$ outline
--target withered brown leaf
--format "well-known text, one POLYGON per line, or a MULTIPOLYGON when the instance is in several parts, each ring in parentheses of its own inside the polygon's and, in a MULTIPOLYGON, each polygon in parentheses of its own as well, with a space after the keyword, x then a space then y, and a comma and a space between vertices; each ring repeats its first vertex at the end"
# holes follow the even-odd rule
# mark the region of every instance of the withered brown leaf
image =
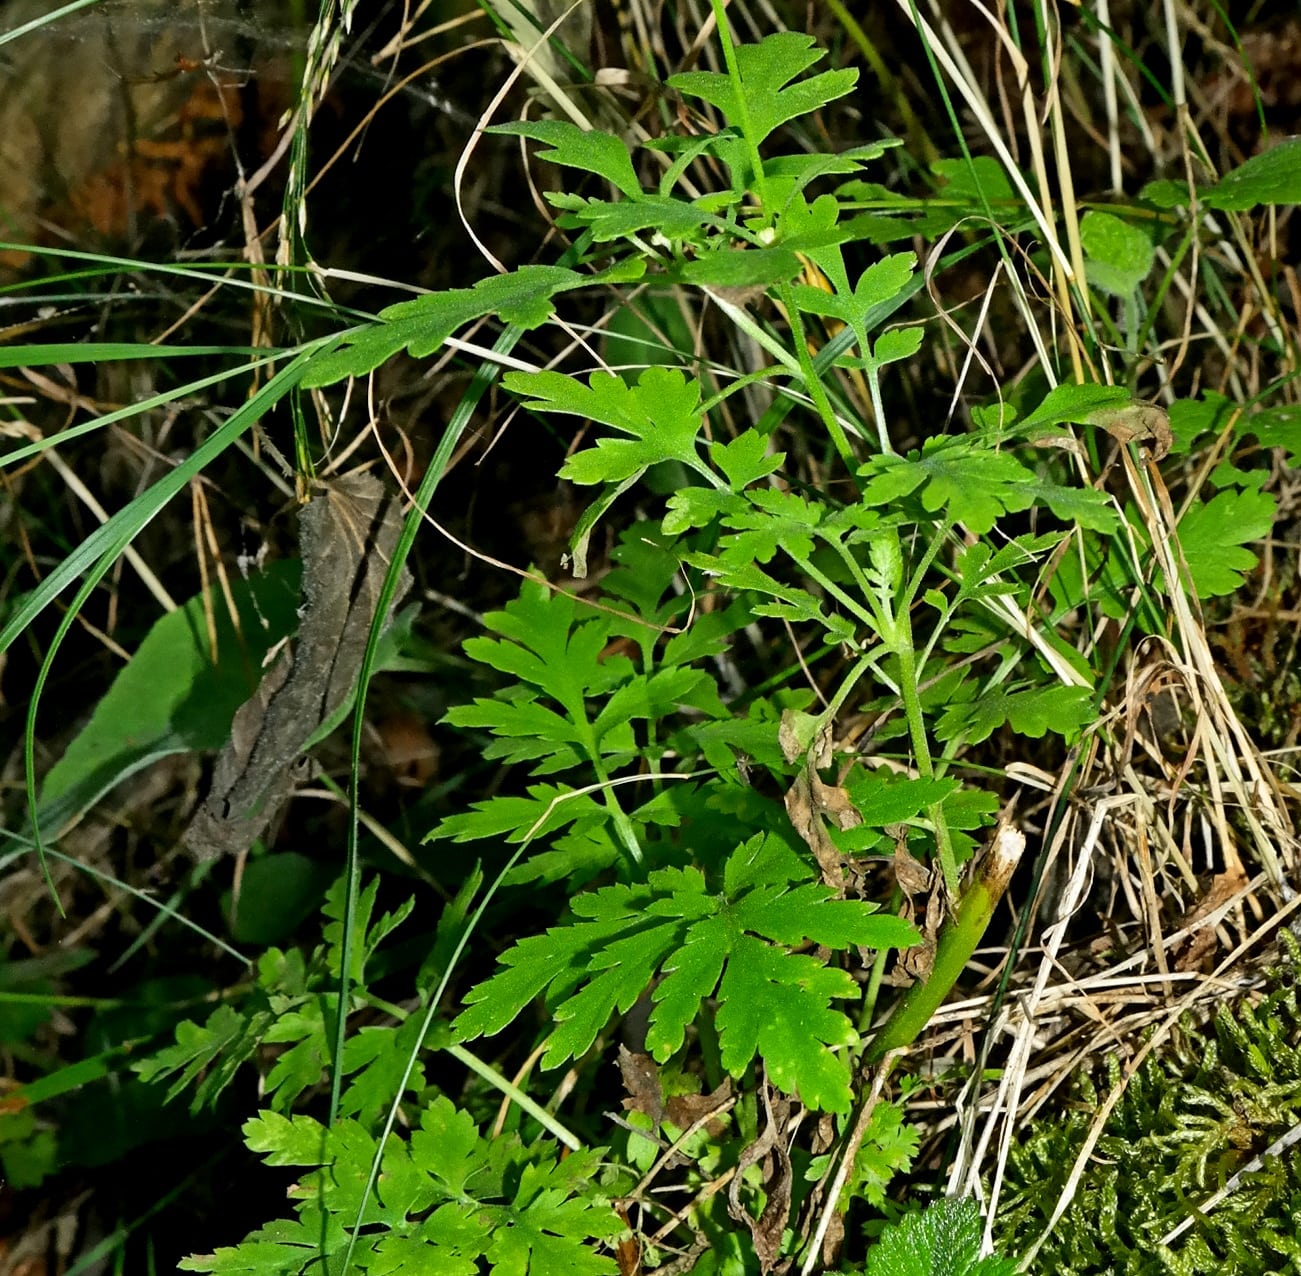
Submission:
MULTIPOLYGON (((363 473, 316 485, 312 499, 299 517, 303 566, 301 622, 293 654, 283 653, 264 676, 256 693, 236 712, 229 740, 216 761, 210 793, 185 832, 184 843, 201 862, 247 850, 274 819, 291 792, 294 767, 313 733, 344 705, 356 681, 385 576, 402 527, 400 505, 377 478, 363 473)), ((405 569, 394 600, 398 601, 411 585, 405 569)))

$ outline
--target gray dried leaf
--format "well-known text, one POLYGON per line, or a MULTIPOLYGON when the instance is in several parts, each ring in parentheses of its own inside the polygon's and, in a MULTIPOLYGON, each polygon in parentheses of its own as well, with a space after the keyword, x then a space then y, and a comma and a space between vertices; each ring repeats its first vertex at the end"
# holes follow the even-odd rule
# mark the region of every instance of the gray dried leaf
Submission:
MULTIPOLYGON (((300 515, 300 546, 303 563, 303 602, 299 632, 292 657, 284 653, 264 676, 256 693, 236 712, 230 738, 215 764, 211 792, 183 835, 186 846, 201 861, 246 851, 277 815, 293 788, 293 769, 311 736, 345 703, 356 682, 382 586, 403 522, 399 504, 374 476, 357 474, 317 486, 312 500, 300 515)), ((393 602, 399 601, 411 584, 405 569, 393 602)))

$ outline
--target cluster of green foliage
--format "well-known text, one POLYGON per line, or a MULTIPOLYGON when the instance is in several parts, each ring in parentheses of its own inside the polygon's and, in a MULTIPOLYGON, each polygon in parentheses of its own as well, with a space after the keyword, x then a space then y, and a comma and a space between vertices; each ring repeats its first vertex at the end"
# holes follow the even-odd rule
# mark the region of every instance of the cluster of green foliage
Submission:
MULTIPOLYGON (((727 71, 678 74, 669 87, 720 112, 725 128, 648 142, 661 175, 647 188, 623 140, 556 119, 504 126, 561 168, 605 181, 617 195, 550 194, 575 242, 563 260, 398 304, 365 324, 311 343, 142 503, 112 520, 8 617, 3 647, 80 571, 91 590, 143 519, 282 395, 365 376, 398 351, 426 358, 472 321, 500 320, 499 353, 550 321, 564 293, 645 281, 702 291, 772 362, 713 391, 691 358, 664 353, 638 374, 511 370, 501 382, 527 413, 591 422, 596 438, 566 461, 560 477, 597 492, 570 549, 582 576, 596 525, 641 480, 672 491, 660 518, 623 530, 599 594, 584 602, 531 579, 464 650, 494 683, 446 719, 526 780, 440 822, 429 841, 514 851, 494 882, 469 871, 418 964, 399 941, 414 904, 377 916, 377 883, 360 888, 357 861, 327 896, 325 941, 317 950, 267 948, 247 988, 132 1066, 138 1077, 203 1110, 224 1102, 240 1070, 261 1064, 263 1110, 243 1124, 246 1146, 270 1166, 294 1168, 293 1209, 233 1246, 187 1261, 186 1270, 221 1272, 611 1273, 638 1184, 668 1151, 683 1233, 707 1240, 691 1271, 740 1276, 774 1260, 795 1260, 866 1089, 861 1063, 888 953, 919 938, 848 869, 904 846, 956 894, 1000 797, 956 774, 962 755, 1000 730, 1073 741, 1096 722, 1110 671, 1087 662, 1058 631, 1064 618, 1087 606, 1159 633, 1165 621, 1140 515, 1069 471, 1060 457, 1079 454, 1096 474, 1108 439, 1137 409, 1126 386, 1034 384, 976 411, 971 432, 935 435, 905 455, 893 446, 883 378, 922 348, 922 325, 893 321, 921 288, 916 254, 877 246, 946 231, 1016 194, 981 165, 943 167, 947 198, 925 211, 858 176, 891 147, 883 141, 837 154, 768 150, 777 129, 850 93, 854 71, 809 73, 821 55, 799 34, 734 47, 719 5, 727 71), (737 1096, 697 1129, 654 1101, 631 1111, 621 1130, 589 1117, 581 1133, 486 1061, 490 1036, 538 1051, 544 1070, 611 1057, 620 1025, 640 1006, 645 1022, 636 1039, 663 1097, 737 1096), (488 907, 556 886, 568 901, 556 923, 516 940, 452 1010, 445 1000, 488 907), (770 685, 739 692, 728 678, 729 650, 773 620, 791 625, 828 696, 819 706, 794 665, 770 685), (804 1105, 821 1135, 791 1144, 789 1198, 775 1226, 766 1212, 777 1191, 745 1153, 767 1136, 771 1095, 804 1105), (875 747, 911 758, 912 778, 846 756, 829 784, 831 727, 850 704, 876 719, 875 747), (780 444, 793 412, 846 481, 837 494, 800 485, 780 444), (725 429, 734 395, 770 391, 762 419, 725 429), (837 370, 863 380, 876 418, 869 427, 844 395, 837 370), (442 1051, 481 1079, 459 1093, 429 1064, 442 1051), (718 190, 688 196, 684 179, 700 163, 725 176, 718 190), (379 995, 377 971, 409 981, 401 1006, 379 995), (745 307, 736 290, 776 301, 781 324, 745 307), (513 1100, 505 1127, 484 1133, 495 1094, 513 1100), (708 1186, 735 1173, 739 1207, 708 1186), (806 795, 798 833, 782 794, 806 795), (303 1113, 330 1078, 329 1108, 303 1113)), ((1183 585, 1202 598, 1236 589, 1275 510, 1263 474, 1223 464, 1182 514, 1183 585)), ((867 1253, 871 1276, 938 1270, 995 1274, 1011 1265, 977 1257, 975 1207, 944 1204, 907 1218, 867 1253)), ((1115 339, 1138 342, 1154 235, 1195 235, 1196 228, 1150 216, 1134 226, 1111 214, 1089 232, 1096 287, 1128 300, 1115 339)), ((918 1143, 896 1104, 881 1101, 832 1209, 863 1201, 880 1213, 892 1178, 910 1166, 918 1143)), ((1221 427, 1223 404, 1207 397, 1171 411, 1176 453, 1221 427)), ((1274 168, 1222 183, 1221 207, 1278 198, 1274 168)), ((60 777, 84 801, 143 760, 102 757, 94 778, 60 777)), ((426 505, 473 401, 467 398, 417 499, 426 505)), ((654 1271, 682 1240, 672 1230, 638 1260, 654 1271)), ((1210 1157, 1184 1157, 1189 1192, 1203 1183, 1210 1157)), ((420 521, 415 511, 390 569, 395 583, 420 521)), ((41 1132, 11 1127, 14 1165, 41 1132)), ((381 605, 359 697, 380 653, 381 605)), ((1233 419, 1239 437, 1273 427, 1247 415, 1233 419)), ((1189 199, 1167 183, 1148 212, 1189 199)), ((196 744, 161 734, 148 757, 196 744)))
MULTIPOLYGON (((1109 1116, 1069 1207, 1038 1254, 1037 1269, 1072 1276, 1108 1271, 1127 1276, 1186 1276, 1218 1270, 1257 1276, 1301 1271, 1301 1172, 1294 1148, 1260 1156, 1301 1122, 1301 1007, 1298 1003, 1298 943, 1283 931, 1287 951, 1282 965, 1269 972, 1265 991, 1219 1007, 1212 1024, 1201 1026, 1187 1019, 1139 1066, 1109 1116), (1200 1207, 1244 1167, 1240 1183, 1205 1213, 1200 1207), (1167 1245, 1160 1241, 1195 1210, 1193 1228, 1167 1245)), ((1009 1158, 996 1235, 1011 1248, 1030 1243, 1042 1232, 1098 1110, 1101 1084, 1109 1091, 1121 1082, 1121 1060, 1111 1055, 1102 1079, 1081 1068, 1063 1116, 1042 1117, 1019 1136, 1009 1158)))

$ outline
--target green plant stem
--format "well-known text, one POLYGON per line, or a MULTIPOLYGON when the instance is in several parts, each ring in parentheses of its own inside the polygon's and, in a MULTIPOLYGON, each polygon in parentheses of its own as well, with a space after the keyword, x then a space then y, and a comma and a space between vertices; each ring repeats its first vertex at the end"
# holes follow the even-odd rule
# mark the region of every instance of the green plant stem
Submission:
POLYGON ((767 226, 772 224, 772 213, 766 193, 766 181, 762 162, 754 135, 754 128, 751 120, 727 13, 725 0, 711 0, 726 68, 732 83, 739 117, 735 122, 740 130, 752 164, 755 190, 760 202, 763 224, 767 226))
POLYGON ((776 290, 785 310, 795 352, 806 387, 844 465, 859 487, 861 483, 858 473, 858 462, 854 456, 847 436, 837 417, 809 352, 799 312, 789 285, 783 285, 776 290))
MULTIPOLYGON (((870 970, 858 1020, 858 1031, 865 1033, 869 1029, 879 997, 886 966, 890 957, 889 949, 879 949, 876 954, 870 970)), ((889 911, 894 914, 898 914, 903 898, 903 892, 896 886, 889 905, 889 911)))
POLYGON ((581 1140, 558 1121, 555 1117, 496 1069, 460 1045, 453 1044, 446 1047, 446 1052, 477 1074, 537 1121, 557 1140, 573 1151, 580 1151, 583 1147, 581 1140))
MULTIPOLYGON (((882 613, 885 621, 881 636, 884 643, 894 654, 899 664, 899 689, 918 773, 929 780, 935 773, 921 700, 917 657, 910 617, 911 596, 901 598, 897 607, 893 595, 902 571, 902 556, 895 529, 890 529, 886 535, 895 539, 889 543, 890 553, 882 555, 882 563, 893 562, 892 578, 877 589, 874 609, 882 613)), ((959 885, 958 866, 942 803, 935 803, 926 810, 936 837, 937 854, 950 896, 956 898, 959 885)), ((915 574, 909 585, 910 595, 921 578, 915 574)))
POLYGON ((613 794, 609 775, 598 752, 594 749, 590 756, 590 760, 602 791, 603 799, 622 842, 634 864, 641 864, 643 855, 630 819, 613 794))
POLYGON ((878 659, 874 656, 865 655, 860 657, 836 691, 820 716, 820 721, 827 723, 833 722, 847 698, 864 674, 875 669, 878 659))
POLYGON ((912 985, 901 998, 890 1017, 870 1043, 864 1057, 867 1065, 879 1064, 890 1051, 901 1049, 913 1043, 952 989, 981 940, 1024 849, 1024 836, 1001 821, 990 849, 978 864, 976 873, 966 887, 956 909, 945 922, 938 937, 932 971, 926 980, 912 985))

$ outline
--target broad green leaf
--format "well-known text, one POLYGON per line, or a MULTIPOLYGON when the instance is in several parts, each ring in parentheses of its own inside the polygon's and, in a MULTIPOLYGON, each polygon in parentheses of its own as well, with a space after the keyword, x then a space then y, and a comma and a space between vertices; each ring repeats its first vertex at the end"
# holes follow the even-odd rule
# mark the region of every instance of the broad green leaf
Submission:
POLYGON ((609 620, 599 614, 575 624, 577 603, 572 596, 550 588, 544 581, 530 579, 523 582, 518 596, 499 612, 488 613, 484 620, 485 627, 501 638, 472 638, 463 646, 468 657, 535 686, 561 705, 575 721, 585 717, 585 697, 618 684, 630 670, 625 666, 613 666, 599 659, 609 636, 609 620))
POLYGON ((1131 299, 1150 272, 1155 258, 1155 251, 1150 235, 1137 226, 1110 213, 1090 209, 1080 221, 1080 237, 1087 257, 1086 268, 1089 281, 1114 297, 1131 299))
POLYGON ((286 941, 319 905, 327 887, 336 877, 336 869, 296 852, 285 852, 254 858, 244 867, 238 897, 229 891, 222 899, 223 910, 230 919, 231 933, 236 942, 261 948, 286 941))
MULTIPOLYGON (((682 568, 670 541, 653 522, 634 523, 620 534, 620 542, 609 554, 614 565, 602 581, 604 593, 631 603, 636 614, 646 620, 661 624, 682 611, 682 598, 673 588, 682 568)), ((623 626, 616 620, 612 627, 643 637, 648 637, 640 625, 623 626)))
POLYGON ((794 80, 826 55, 822 50, 814 49, 814 37, 796 32, 783 32, 767 36, 758 44, 742 44, 734 50, 740 77, 740 93, 727 74, 697 71, 680 73, 669 77, 668 85, 680 92, 703 99, 718 109, 730 125, 748 129, 752 143, 757 146, 781 124, 817 109, 849 93, 857 80, 857 70, 849 69, 823 73, 791 85, 794 80))
MULTIPOLYGON (((985 542, 978 541, 963 550, 957 562, 961 580, 959 597, 975 597, 988 590, 984 588, 987 581, 1001 573, 1017 570, 1037 561, 1047 552, 1061 543, 1064 533, 1049 533, 1036 536, 1028 535, 1014 539, 995 551, 985 542)), ((1005 581, 989 587, 1007 593, 1009 584, 1005 581)), ((1065 489, 1073 493, 1077 489, 1065 489)))
POLYGON ((961 787, 955 779, 911 779, 897 776, 884 767, 873 771, 858 771, 847 781, 845 786, 865 825, 880 828, 914 819, 930 807, 944 800, 961 787))
POLYGON ((266 1078, 267 1096, 274 1096, 277 1108, 291 1108, 304 1092, 321 1084, 331 1054, 323 1003, 320 998, 310 998, 293 1008, 280 1008, 264 1033, 264 1042, 273 1046, 281 1046, 266 1078))
POLYGON ((0 1113, 0 1172, 12 1189, 36 1188, 59 1169, 62 1160, 58 1138, 53 1130, 38 1128, 36 1114, 31 1109, 0 1113))
POLYGON ((828 510, 821 502, 809 500, 796 493, 761 487, 748 494, 750 506, 733 509, 723 514, 722 523, 732 531, 719 540, 719 557, 724 561, 743 566, 753 563, 768 563, 780 551, 797 560, 806 559, 812 553, 815 532, 828 510))
POLYGON ((366 1025, 354 1032, 345 1042, 342 1070, 350 1079, 341 1097, 340 1112, 343 1117, 354 1117, 368 1127, 372 1127, 383 1118, 399 1091, 420 1093, 426 1084, 423 1064, 419 1059, 422 1047, 437 1046, 437 1042, 424 1043, 421 1039, 422 1016, 413 1015, 400 1025, 366 1025), (409 1061, 414 1057, 418 1060, 408 1073, 409 1061))
POLYGON ((675 294, 669 290, 648 289, 636 297, 635 302, 617 306, 606 329, 605 356, 606 362, 631 381, 632 373, 627 369, 640 369, 650 364, 675 368, 681 360, 678 351, 691 348, 692 333, 675 294))
POLYGON ((1259 558, 1244 546, 1263 540, 1271 531, 1277 506, 1272 495, 1257 491, 1221 491, 1208 502, 1195 504, 1180 521, 1177 532, 1180 547, 1198 597, 1209 598, 1233 593, 1244 584, 1246 574, 1255 568, 1259 558))
POLYGON ((655 870, 644 885, 614 885, 573 897, 574 922, 522 940, 502 957, 502 970, 470 992, 454 1028, 467 1039, 502 1030, 537 996, 547 991, 556 1025, 542 1062, 548 1068, 585 1053, 614 1012, 625 1012, 652 986, 654 1003, 647 1038, 648 1050, 663 1063, 682 1045, 685 1029, 707 997, 719 997, 718 1025, 724 1066, 738 1076, 758 1052, 779 1084, 821 1110, 848 1111, 851 1100, 847 1062, 829 1049, 857 1039, 851 1024, 830 1002, 857 996, 857 986, 847 974, 793 949, 809 942, 841 950, 856 945, 890 947, 912 943, 916 932, 900 918, 874 914, 874 905, 835 898, 833 892, 812 880, 812 869, 776 837, 757 836, 735 850, 728 861, 723 895, 712 892, 696 868, 655 870))
POLYGON ((619 863, 627 854, 626 849, 618 842, 610 823, 608 810, 601 810, 596 814, 574 822, 572 830, 549 837, 546 849, 531 854, 512 868, 503 881, 507 886, 534 883, 545 885, 565 880, 570 890, 579 889, 619 863))
POLYGON ((750 484, 780 468, 785 460, 785 453, 770 453, 771 442, 770 437, 754 429, 746 429, 726 444, 712 443, 709 450, 714 464, 724 473, 732 490, 738 492, 750 484))
POLYGON ((1017 433, 1027 434, 1065 423, 1086 423, 1096 411, 1123 407, 1131 402, 1131 396, 1124 387, 1091 384, 1063 384, 1052 389, 1037 408, 1016 424, 1017 433))
POLYGON ((1262 447, 1284 449, 1289 465, 1296 465, 1301 457, 1301 405, 1281 404, 1256 413, 1240 422, 1240 431, 1254 434, 1262 447))
POLYGON ((745 505, 744 498, 730 490, 699 487, 688 487, 671 495, 667 502, 667 510, 661 525, 662 532, 667 536, 677 536, 688 530, 706 527, 726 511, 743 509, 745 505))
POLYGON ((604 177, 622 193, 632 199, 640 197, 642 192, 626 146, 619 138, 595 129, 584 131, 568 120, 535 120, 514 122, 492 126, 485 131, 490 133, 520 136, 545 143, 548 148, 538 151, 539 158, 604 177))
POLYGON ((696 285, 729 288, 765 287, 788 282, 801 272, 802 266, 798 256, 786 247, 739 249, 725 245, 685 263, 678 273, 685 282, 696 285))
POLYGON ((913 358, 921 348, 924 338, 923 330, 918 326, 893 328, 883 333, 872 345, 872 362, 880 366, 913 358))
POLYGON ((1187 453, 1197 440, 1207 434, 1218 435, 1227 427, 1233 417, 1237 415, 1237 429, 1247 431, 1249 418, 1242 414, 1238 404, 1223 395, 1207 390, 1197 399, 1178 399, 1170 404, 1168 416, 1174 440, 1171 450, 1172 454, 1187 453))
POLYGON ((962 200, 977 209, 981 209, 981 195, 992 207, 1021 201, 1010 181, 1002 164, 993 157, 976 155, 969 160, 963 158, 941 159, 931 164, 932 171, 943 183, 940 193, 946 199, 962 200))
POLYGON ((1183 181, 1170 179, 1160 179, 1144 184, 1139 193, 1139 199, 1163 210, 1187 206, 1190 202, 1188 183, 1183 181))
MULTIPOLYGON (((862 334, 866 332, 866 317, 876 308, 891 302, 903 293, 915 273, 916 255, 910 251, 889 255, 865 269, 850 293, 832 293, 807 285, 797 285, 791 290, 797 305, 806 312, 836 318, 862 334)), ((824 270, 829 263, 824 254, 815 254, 824 270)), ((915 333, 920 344, 920 329, 915 333)))
POLYGON ((1291 205, 1301 203, 1301 137, 1290 137, 1279 142, 1268 150, 1245 161, 1242 165, 1226 174, 1217 185, 1199 190, 1199 199, 1208 207, 1223 210, 1244 210, 1259 205, 1291 205))
POLYGON ((211 598, 217 661, 208 640, 205 599, 199 596, 155 622, 61 759, 47 772, 41 788, 38 812, 42 830, 49 837, 93 805, 112 786, 160 758, 180 752, 219 749, 227 739, 235 712, 257 687, 266 653, 297 628, 299 563, 283 562, 247 579, 232 578, 229 585, 239 621, 238 633, 222 596, 211 598))
POLYGON ((607 424, 633 438, 629 439, 600 438, 595 446, 569 457, 560 476, 583 485, 624 481, 657 463, 674 460, 712 478, 712 473, 698 453, 696 440, 702 425, 699 382, 687 379, 676 369, 653 367, 644 370, 634 387, 612 373, 594 372, 585 386, 576 379, 555 372, 509 372, 503 380, 507 388, 524 398, 524 406, 533 410, 575 415, 607 424))
MULTIPOLYGON (((820 152, 777 156, 764 162, 765 178, 770 197, 777 206, 784 209, 790 200, 813 182, 825 176, 852 174, 894 147, 902 145, 902 139, 889 138, 839 152, 820 152)), ((782 238, 791 248, 796 246, 787 239, 785 226, 781 225, 782 238)))
POLYGON ((627 200, 615 203, 597 199, 585 199, 575 195, 547 192, 546 199, 554 206, 565 210, 565 225, 589 226, 594 241, 601 243, 627 238, 651 229, 668 241, 700 241, 702 229, 726 230, 725 224, 716 216, 697 204, 659 195, 647 195, 635 201, 627 200))
POLYGON ((1076 739, 1083 728, 1095 720, 1096 714, 1092 706, 1092 693, 1087 687, 1052 686, 1010 691, 998 688, 983 693, 971 702, 953 704, 941 717, 935 728, 936 737, 943 742, 961 735, 969 744, 979 744, 1007 723, 1019 735, 1040 738, 1050 731, 1070 741, 1076 739))
POLYGON ((245 1122, 243 1129, 246 1147, 264 1157, 268 1164, 278 1166, 310 1166, 322 1163, 322 1129, 318 1122, 308 1116, 300 1115, 288 1117, 276 1112, 265 1111, 245 1122))
POLYGON ((982 1225, 978 1206, 971 1200, 942 1199, 931 1203, 923 1210, 914 1210, 904 1215, 901 1221, 886 1228, 877 1244, 869 1250, 865 1276, 1012 1276, 1019 1268, 1018 1261, 994 1256, 981 1257, 982 1225))
POLYGON ((1081 526, 1106 534, 1113 532, 1118 525, 1119 516, 1108 494, 1086 485, 1075 487, 1048 482, 1035 477, 1027 481, 1023 488, 1028 505, 1045 506, 1059 519, 1065 522, 1078 522, 1081 526))
MULTIPOLYGON (((714 1020, 720 1036, 720 1063, 738 1077, 754 1056, 762 1056, 768 1076, 783 1091, 798 1095, 803 1103, 816 1110, 848 1112, 851 1099, 844 1062, 828 1048, 851 1046, 859 1039, 855 1027, 840 1011, 830 1008, 831 999, 855 997, 858 986, 845 971, 826 967, 810 956, 783 953, 744 933, 734 938, 726 971, 718 988, 720 1005, 714 1020)), ((666 966, 671 981, 676 958, 666 966)), ((713 988, 707 979, 697 986, 713 988)))
MULTIPOLYGON (((1252 157, 1224 176, 1218 184, 1197 187, 1197 200, 1203 207, 1227 211, 1241 211, 1260 205, 1286 205, 1301 202, 1301 138, 1291 137, 1282 140, 1269 150, 1252 157)), ((1192 202, 1187 182, 1177 180, 1158 180, 1146 184, 1140 192, 1140 198, 1159 209, 1170 209, 1189 206, 1192 202)))
POLYGON ((458 842, 503 837, 510 843, 518 843, 530 836, 540 838, 586 817, 610 818, 608 810, 596 802, 590 794, 575 792, 571 787, 560 785, 531 785, 527 797, 502 796, 470 804, 469 810, 444 819, 425 837, 426 841, 446 839, 458 842))
POLYGON ((920 495, 921 506, 928 515, 943 512, 948 519, 965 524, 972 532, 987 533, 1005 513, 1027 509, 1034 501, 1034 474, 1009 454, 986 449, 969 438, 938 436, 926 440, 921 453, 913 451, 906 457, 879 455, 859 470, 866 480, 863 491, 863 502, 876 507, 886 506, 915 492, 920 495))

